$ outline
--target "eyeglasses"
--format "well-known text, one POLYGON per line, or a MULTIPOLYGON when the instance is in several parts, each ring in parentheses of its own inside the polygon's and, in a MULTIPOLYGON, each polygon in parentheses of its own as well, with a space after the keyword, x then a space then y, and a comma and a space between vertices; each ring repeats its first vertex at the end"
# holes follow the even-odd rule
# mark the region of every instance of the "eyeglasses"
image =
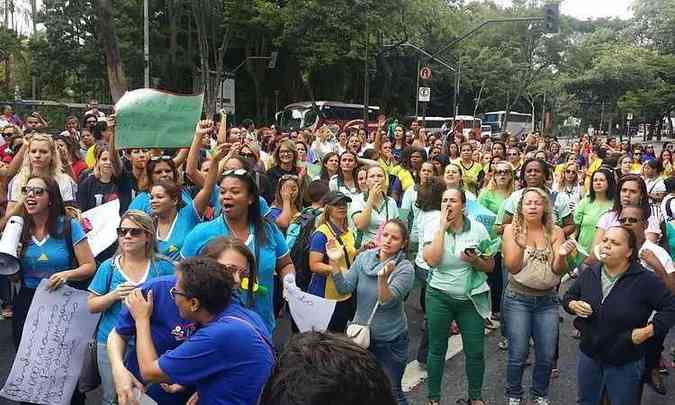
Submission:
POLYGON ((242 158, 247 159, 252 159, 256 156, 254 154, 250 153, 241 153, 239 154, 242 158))
POLYGON ((293 154, 293 151, 289 150, 279 150, 279 155, 284 154, 293 154))
POLYGON ((565 173, 568 174, 573 174, 576 172, 573 170, 566 170, 565 173))
POLYGON ((508 156, 519 156, 519 153, 510 152, 509 154, 508 152, 508 156))
POLYGON ((42 187, 27 186, 23 186, 21 189, 22 194, 26 195, 30 195, 31 194, 35 196, 41 196, 47 191, 46 188, 42 187))
POLYGON ((241 267, 236 265, 230 264, 224 264, 225 269, 230 273, 237 273, 241 279, 242 278, 248 277, 250 272, 248 267, 241 267))
POLYGON ((282 175, 280 179, 281 181, 290 180, 298 180, 299 178, 297 175, 287 174, 283 175, 282 175))
POLYGON ((223 176, 246 176, 248 172, 244 169, 233 169, 231 170, 227 170, 223 172, 223 176))
POLYGON ((190 298, 191 297, 187 294, 178 290, 176 287, 172 287, 169 291, 169 293, 172 299, 175 301, 176 297, 176 295, 182 296, 186 298, 190 298))
POLYGON ((634 217, 622 217, 617 219, 620 224, 627 224, 625 223, 635 224, 639 222, 639 219, 634 217))
POLYGON ((165 155, 161 156, 154 156, 150 158, 150 160, 155 162, 158 161, 168 161, 172 160, 172 157, 165 155))
POLYGON ((145 230, 138 228, 134 228, 118 227, 116 231, 118 236, 123 237, 129 234, 133 237, 137 237, 144 233, 146 231, 145 230))

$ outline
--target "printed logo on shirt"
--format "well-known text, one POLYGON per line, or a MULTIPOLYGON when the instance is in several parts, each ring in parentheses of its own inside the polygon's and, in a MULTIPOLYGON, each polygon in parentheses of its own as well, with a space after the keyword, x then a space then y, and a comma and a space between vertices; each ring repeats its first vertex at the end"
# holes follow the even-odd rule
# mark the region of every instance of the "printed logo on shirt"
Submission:
POLYGON ((44 253, 42 253, 38 258, 37 260, 40 261, 49 261, 49 260, 48 256, 44 253))
POLYGON ((176 341, 183 341, 190 337, 194 332, 196 328, 194 323, 183 325, 176 325, 170 333, 175 337, 176 341))
POLYGON ((174 245, 170 245, 168 248, 168 253, 174 253, 178 251, 178 248, 174 245))

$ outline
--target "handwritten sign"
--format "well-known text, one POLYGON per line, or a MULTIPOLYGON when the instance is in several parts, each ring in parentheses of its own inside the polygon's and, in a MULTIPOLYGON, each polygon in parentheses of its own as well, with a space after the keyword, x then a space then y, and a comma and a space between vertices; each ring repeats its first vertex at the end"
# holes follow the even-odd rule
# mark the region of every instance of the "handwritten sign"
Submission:
POLYGON ((91 209, 82 213, 82 217, 89 222, 91 229, 87 234, 87 239, 93 254, 96 256, 114 243, 117 239, 116 230, 120 223, 120 217, 119 213, 120 205, 119 200, 116 199, 91 209))
POLYGON ((46 291, 46 280, 42 280, 37 289, 24 326, 20 345, 7 381, 0 392, 0 396, 16 401, 50 405, 64 405, 69 404, 81 371, 87 342, 91 339, 101 314, 90 314, 87 308, 87 292, 64 286, 53 292, 46 291))
POLYGON ((190 146, 194 133, 196 125, 201 115, 203 103, 203 94, 195 95, 179 95, 152 89, 138 89, 125 93, 115 106, 116 116, 116 147, 121 149, 136 148, 181 148, 190 146))
POLYGON ((327 328, 334 312, 337 301, 326 299, 306 293, 297 288, 291 288, 286 290, 287 294, 287 299, 291 314, 300 332, 311 331, 317 331, 324 332, 327 328))

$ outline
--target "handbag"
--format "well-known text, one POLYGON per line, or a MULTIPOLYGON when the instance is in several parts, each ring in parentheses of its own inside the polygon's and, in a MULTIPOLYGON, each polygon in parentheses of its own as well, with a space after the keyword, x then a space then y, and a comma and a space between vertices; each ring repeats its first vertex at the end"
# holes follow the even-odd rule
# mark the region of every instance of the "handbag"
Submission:
MULTIPOLYGON (((365 349, 368 349, 370 342, 370 328, 376 312, 380 304, 379 299, 377 299, 375 304, 368 319, 366 324, 350 323, 346 330, 346 334, 349 339, 359 346, 365 349)), ((394 273, 392 273, 386 283, 389 284, 394 273)))
POLYGON ((554 273, 551 268, 551 264, 549 260, 550 254, 550 250, 540 250, 527 247, 525 252, 524 263, 521 271, 511 275, 518 283, 530 288, 538 290, 547 290, 557 286, 560 282, 560 277, 554 273))

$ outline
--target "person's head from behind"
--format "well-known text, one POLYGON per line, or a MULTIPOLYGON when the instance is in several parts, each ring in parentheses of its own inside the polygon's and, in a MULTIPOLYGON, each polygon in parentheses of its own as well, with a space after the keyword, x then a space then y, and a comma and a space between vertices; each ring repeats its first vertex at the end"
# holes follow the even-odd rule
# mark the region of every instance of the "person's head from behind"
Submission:
POLYGON ((608 229, 600 242, 599 257, 600 261, 608 267, 613 268, 624 266, 633 261, 636 261, 638 257, 639 246, 637 246, 637 239, 633 230, 623 226, 613 226, 608 229))
POLYGON ((314 180, 307 186, 305 199, 311 204, 323 206, 323 200, 326 195, 329 191, 329 188, 326 182, 321 180, 314 180))
POLYGON ((369 351, 358 346, 343 336, 318 332, 306 332, 293 336, 280 356, 271 376, 264 389, 261 399, 261 405, 349 405, 353 404, 396 405, 388 378, 374 356, 369 351))
POLYGON ((196 257, 183 260, 176 267, 176 284, 171 290, 171 294, 182 318, 202 324, 206 323, 215 315, 223 311, 230 303, 234 281, 232 274, 220 262, 208 257, 196 257))
POLYGON ((415 204, 421 211, 434 211, 432 210, 440 211, 441 207, 441 202, 442 196, 446 188, 445 182, 441 179, 437 177, 430 177, 425 183, 421 183, 418 189, 418 197, 415 204))

